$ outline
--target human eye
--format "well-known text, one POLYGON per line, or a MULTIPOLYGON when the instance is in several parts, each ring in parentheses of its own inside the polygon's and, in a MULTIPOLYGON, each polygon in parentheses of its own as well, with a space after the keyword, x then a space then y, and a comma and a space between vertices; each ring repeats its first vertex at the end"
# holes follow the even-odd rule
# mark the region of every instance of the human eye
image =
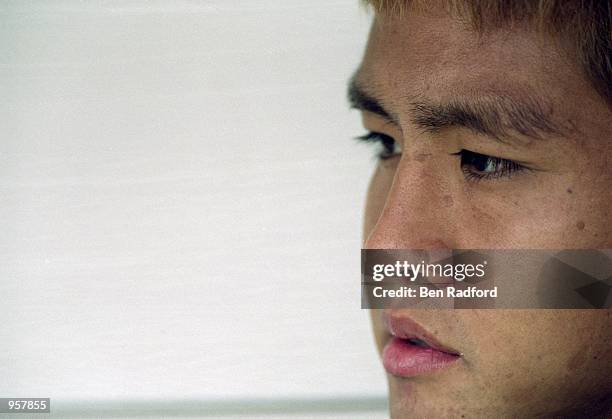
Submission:
POLYGON ((377 150, 375 155, 381 160, 386 160, 400 155, 402 151, 400 144, 391 137, 382 133, 370 131, 364 135, 356 137, 356 140, 376 145, 377 150))
POLYGON ((454 154, 460 156, 461 160, 461 168, 465 175, 466 179, 470 181, 491 180, 510 176, 523 171, 530 170, 528 167, 514 161, 497 157, 477 153, 464 149, 454 154))

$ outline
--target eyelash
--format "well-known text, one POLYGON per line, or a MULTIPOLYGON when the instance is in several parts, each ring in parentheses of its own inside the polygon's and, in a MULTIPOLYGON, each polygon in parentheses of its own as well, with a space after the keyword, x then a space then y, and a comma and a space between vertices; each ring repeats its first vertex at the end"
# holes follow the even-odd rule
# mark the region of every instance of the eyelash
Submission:
MULTIPOLYGON (((483 180, 492 180, 510 176, 516 173, 531 169, 514 161, 497 157, 477 153, 463 149, 458 152, 452 154, 460 157, 460 161, 461 169, 468 181, 477 182, 483 180), (493 168, 493 172, 484 172, 485 170, 493 168), (484 167, 480 169, 473 169, 476 167, 484 167)), ((385 134, 374 132, 369 132, 362 136, 356 137, 357 140, 372 144, 379 144, 379 150, 376 154, 380 160, 386 160, 401 154, 401 150, 393 138, 385 134)))
POLYGON ((463 149, 454 155, 460 156, 461 160, 461 168, 467 180, 475 182, 483 180, 492 180, 507 177, 511 177, 512 175, 522 171, 529 170, 528 168, 514 161, 506 159, 480 154, 463 149), (482 166, 483 161, 486 168, 473 170, 477 165, 482 166), (488 169, 491 165, 494 171, 486 173, 484 170, 488 169))
POLYGON ((398 153, 399 146, 395 140, 391 137, 387 135, 381 133, 375 132, 369 132, 364 135, 356 137, 356 140, 372 144, 376 144, 378 149, 376 153, 376 157, 381 160, 387 160, 397 155, 401 154, 401 149, 398 153))

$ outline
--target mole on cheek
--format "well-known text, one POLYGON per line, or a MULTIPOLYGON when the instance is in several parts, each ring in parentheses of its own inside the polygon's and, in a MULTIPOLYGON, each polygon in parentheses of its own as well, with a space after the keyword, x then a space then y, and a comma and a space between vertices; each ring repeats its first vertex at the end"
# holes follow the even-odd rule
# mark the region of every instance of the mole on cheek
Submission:
POLYGON ((583 230, 585 227, 585 223, 582 221, 578 221, 580 222, 577 222, 576 226, 578 230, 583 230))

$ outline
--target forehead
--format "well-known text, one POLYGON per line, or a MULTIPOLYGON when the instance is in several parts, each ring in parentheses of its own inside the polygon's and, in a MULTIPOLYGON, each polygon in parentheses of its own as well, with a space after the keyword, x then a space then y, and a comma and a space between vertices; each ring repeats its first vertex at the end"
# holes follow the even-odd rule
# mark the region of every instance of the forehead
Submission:
POLYGON ((468 24, 449 14, 409 11, 400 18, 380 14, 375 17, 363 61, 355 78, 358 83, 378 98, 394 113, 402 114, 404 104, 424 98, 442 102, 462 98, 481 98, 489 96, 506 96, 513 97, 530 96, 550 105, 556 120, 562 125, 572 126, 585 137, 591 136, 601 141, 603 135, 608 136, 611 128, 610 110, 600 97, 586 80, 577 61, 551 37, 526 26, 518 26, 480 33, 475 32, 468 24))
POLYGON ((559 72, 560 66, 566 68, 573 64, 553 45, 553 41, 535 33, 526 28, 507 29, 486 33, 477 33, 457 19, 447 15, 426 15, 414 12, 399 18, 377 15, 374 21, 361 71, 360 77, 387 88, 399 89, 404 93, 442 95, 444 91, 449 94, 485 92, 489 90, 503 91, 520 89, 531 90, 543 84, 569 88, 568 83, 559 83, 568 76, 559 72))
POLYGON ((524 28, 507 29, 479 34, 458 19, 444 14, 436 15, 413 12, 400 18, 377 15, 373 24, 365 56, 358 78, 365 83, 406 96, 425 95, 437 99, 444 99, 444 95, 481 95, 491 91, 510 94, 523 90, 532 94, 534 90, 547 85, 545 94, 553 99, 566 97, 572 89, 579 89, 581 84, 577 66, 572 69, 572 64, 551 39, 524 28), (555 91, 550 91, 549 86, 555 86, 555 91))

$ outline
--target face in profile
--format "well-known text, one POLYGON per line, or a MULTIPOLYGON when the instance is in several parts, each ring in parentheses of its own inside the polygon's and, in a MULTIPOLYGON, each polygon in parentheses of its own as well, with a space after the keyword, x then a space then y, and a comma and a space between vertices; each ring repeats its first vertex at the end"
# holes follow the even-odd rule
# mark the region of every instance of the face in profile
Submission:
MULTIPOLYGON (((579 62, 551 36, 523 24, 478 32, 438 6, 423 10, 411 7, 401 15, 377 12, 362 62, 350 85, 351 104, 360 110, 367 134, 362 139, 375 145, 380 158, 367 197, 363 247, 370 249, 599 249, 612 247, 612 189, 612 115, 609 104, 588 81, 579 62)), ((611 310, 371 310, 375 336, 388 376, 392 417, 594 417, 612 412, 611 310)))

